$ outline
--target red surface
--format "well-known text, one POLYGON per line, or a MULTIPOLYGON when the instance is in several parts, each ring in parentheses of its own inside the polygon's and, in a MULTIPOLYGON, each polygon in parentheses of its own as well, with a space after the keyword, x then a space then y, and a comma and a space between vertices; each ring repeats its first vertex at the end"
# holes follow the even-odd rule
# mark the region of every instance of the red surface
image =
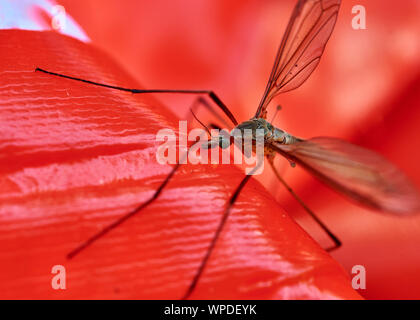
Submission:
MULTIPOLYGON (((238 168, 231 166, 183 166, 160 198, 140 215, 125 223, 71 261, 65 260, 65 255, 88 237, 149 197, 171 168, 156 163, 155 154, 157 146, 155 135, 160 128, 176 128, 178 119, 152 96, 124 93, 33 72, 36 66, 53 71, 80 76, 102 82, 130 87, 141 87, 103 53, 92 46, 55 33, 14 30, 1 30, 0 35, 0 137, 0 244, 0 298, 178 298, 183 295, 208 245, 226 201, 243 176, 238 168), (67 273, 67 290, 51 289, 51 268, 55 265, 65 265, 67 273)), ((320 248, 282 209, 260 184, 253 179, 240 196, 226 228, 192 298, 254 298, 258 299, 297 298, 361 298, 352 288, 348 277, 339 264, 320 248)))
MULTIPOLYGON (((133 75, 149 88, 213 88, 242 121, 253 115, 267 81, 277 48, 294 4, 294 0, 241 1, 207 0, 194 1, 182 0, 159 0, 151 1, 125 0, 123 6, 119 0, 98 1, 94 0, 60 0, 67 10, 83 27, 96 44, 107 51, 133 75)), ((420 9, 418 0, 395 1, 389 0, 344 0, 335 29, 319 66, 304 86, 277 99, 284 107, 275 124, 294 134, 304 137, 327 135, 340 137, 381 152, 399 166, 420 186, 418 137, 419 113, 420 19, 420 9), (352 6, 364 4, 367 14, 367 30, 356 31, 351 28, 352 6)), ((367 289, 359 292, 368 298, 420 298, 420 276, 417 271, 420 264, 420 217, 401 219, 364 210, 350 203, 321 185, 299 168, 290 170, 287 163, 279 161, 279 165, 283 165, 285 178, 343 241, 343 247, 333 255, 350 272, 352 265, 365 265, 367 273, 367 289)), ((301 208, 281 189, 268 170, 262 181, 286 210, 300 220, 303 213, 301 208)), ((180 116, 184 115, 189 104, 189 98, 159 97, 180 116)), ((323 240, 318 230, 311 230, 312 235, 323 240)), ((274 111, 271 105, 269 116, 274 111)))

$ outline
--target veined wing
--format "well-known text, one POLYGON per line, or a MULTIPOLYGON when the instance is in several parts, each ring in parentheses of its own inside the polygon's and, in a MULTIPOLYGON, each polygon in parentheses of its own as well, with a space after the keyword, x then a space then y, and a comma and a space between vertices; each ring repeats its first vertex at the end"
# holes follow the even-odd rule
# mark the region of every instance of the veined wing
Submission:
POLYGON ((385 158, 374 152, 336 138, 318 137, 288 145, 274 144, 274 149, 284 156, 300 165, 330 187, 366 206, 383 211, 400 214, 407 214, 420 212, 420 197, 417 190, 404 174, 385 158))
POLYGON ((330 37, 335 25, 341 0, 299 0, 294 10, 277 53, 276 59, 265 91, 256 113, 255 117, 265 117, 266 109, 273 97, 280 93, 289 91, 297 88, 304 83, 318 65, 327 42, 330 37))

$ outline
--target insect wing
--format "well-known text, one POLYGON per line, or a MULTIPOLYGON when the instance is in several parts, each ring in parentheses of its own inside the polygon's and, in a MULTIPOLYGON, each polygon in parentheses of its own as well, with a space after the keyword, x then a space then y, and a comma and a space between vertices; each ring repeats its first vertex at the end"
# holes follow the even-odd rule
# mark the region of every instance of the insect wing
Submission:
POLYGON ((403 173, 391 163, 377 153, 335 138, 319 137, 298 142, 291 145, 283 145, 277 144, 273 147, 284 156, 297 163, 332 188, 366 206, 383 211, 400 214, 407 214, 420 212, 420 199, 418 191, 403 173))
POLYGON ((327 42, 330 37, 336 22, 341 0, 300 0, 296 5, 277 53, 276 59, 262 100, 255 116, 257 118, 264 115, 267 106, 274 96, 280 93, 289 91, 297 88, 304 83, 318 65, 327 42))

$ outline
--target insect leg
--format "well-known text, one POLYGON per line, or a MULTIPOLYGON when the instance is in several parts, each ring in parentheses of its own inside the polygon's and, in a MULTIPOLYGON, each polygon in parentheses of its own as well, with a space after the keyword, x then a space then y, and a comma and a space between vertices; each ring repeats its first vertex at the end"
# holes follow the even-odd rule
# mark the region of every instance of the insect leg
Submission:
MULTIPOLYGON (((182 160, 173 167, 171 171, 162 183, 157 189, 151 198, 123 216, 94 235, 70 252, 67 256, 68 260, 72 258, 82 251, 88 247, 97 240, 104 236, 109 232, 139 212, 150 204, 157 199, 160 194, 178 169, 182 160)), ((188 152, 183 156, 187 158, 188 152)), ((198 97, 197 101, 204 98, 198 97)), ((190 108, 191 112, 195 105, 190 108)), ((210 104, 208 108, 212 108, 210 104)))
MULTIPOLYGON (((173 167, 171 171, 165 179, 150 198, 146 201, 139 205, 135 208, 118 219, 100 231, 89 238, 80 245, 70 252, 67 256, 68 260, 72 258, 98 240, 130 218, 137 214, 157 199, 163 190, 167 185, 178 169, 183 161, 183 159, 179 159, 181 160, 173 167)), ((184 155, 183 158, 187 157, 189 149, 184 155)))
POLYGON ((228 128, 230 127, 228 123, 226 121, 212 106, 204 97, 197 97, 192 105, 189 110, 190 112, 187 117, 187 121, 191 121, 191 115, 207 132, 209 137, 213 136, 209 128, 213 129, 217 129, 219 132, 223 129, 218 125, 212 122, 207 125, 204 124, 197 116, 195 112, 199 109, 200 106, 204 106, 208 110, 221 122, 228 128))
POLYGON ((275 174, 278 179, 282 184, 297 201, 304 209, 313 219, 323 230, 330 238, 334 243, 335 244, 331 247, 324 249, 329 252, 330 252, 337 249, 341 247, 342 243, 328 228, 315 214, 303 201, 293 190, 285 181, 275 167, 273 161, 273 159, 269 159, 269 162, 275 174))
POLYGON ((40 72, 51 75, 72 80, 73 80, 90 84, 97 86, 138 94, 141 93, 167 93, 190 94, 204 94, 208 95, 211 100, 219 107, 232 122, 235 126, 239 124, 229 109, 215 93, 211 90, 177 90, 155 89, 133 89, 116 86, 110 85, 105 84, 83 79, 76 77, 66 75, 45 70, 37 67, 34 72, 40 72))
POLYGON ((205 124, 201 122, 194 112, 192 107, 191 109, 190 107, 190 111, 195 120, 205 129, 209 137, 211 137, 211 133, 209 129, 205 124))

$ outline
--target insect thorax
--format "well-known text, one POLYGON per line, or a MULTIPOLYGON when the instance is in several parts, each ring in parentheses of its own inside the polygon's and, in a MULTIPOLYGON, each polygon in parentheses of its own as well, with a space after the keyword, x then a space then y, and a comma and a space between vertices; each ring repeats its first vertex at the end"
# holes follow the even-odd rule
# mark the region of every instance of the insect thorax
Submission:
POLYGON ((283 144, 288 144, 294 142, 296 138, 284 131, 280 129, 275 127, 263 118, 254 118, 247 121, 242 122, 236 127, 232 130, 231 135, 233 135, 239 130, 243 137, 246 136, 247 132, 252 132, 252 137, 255 141, 257 138, 258 129, 262 130, 260 131, 264 136, 264 142, 266 143, 273 142, 277 142, 283 144))

